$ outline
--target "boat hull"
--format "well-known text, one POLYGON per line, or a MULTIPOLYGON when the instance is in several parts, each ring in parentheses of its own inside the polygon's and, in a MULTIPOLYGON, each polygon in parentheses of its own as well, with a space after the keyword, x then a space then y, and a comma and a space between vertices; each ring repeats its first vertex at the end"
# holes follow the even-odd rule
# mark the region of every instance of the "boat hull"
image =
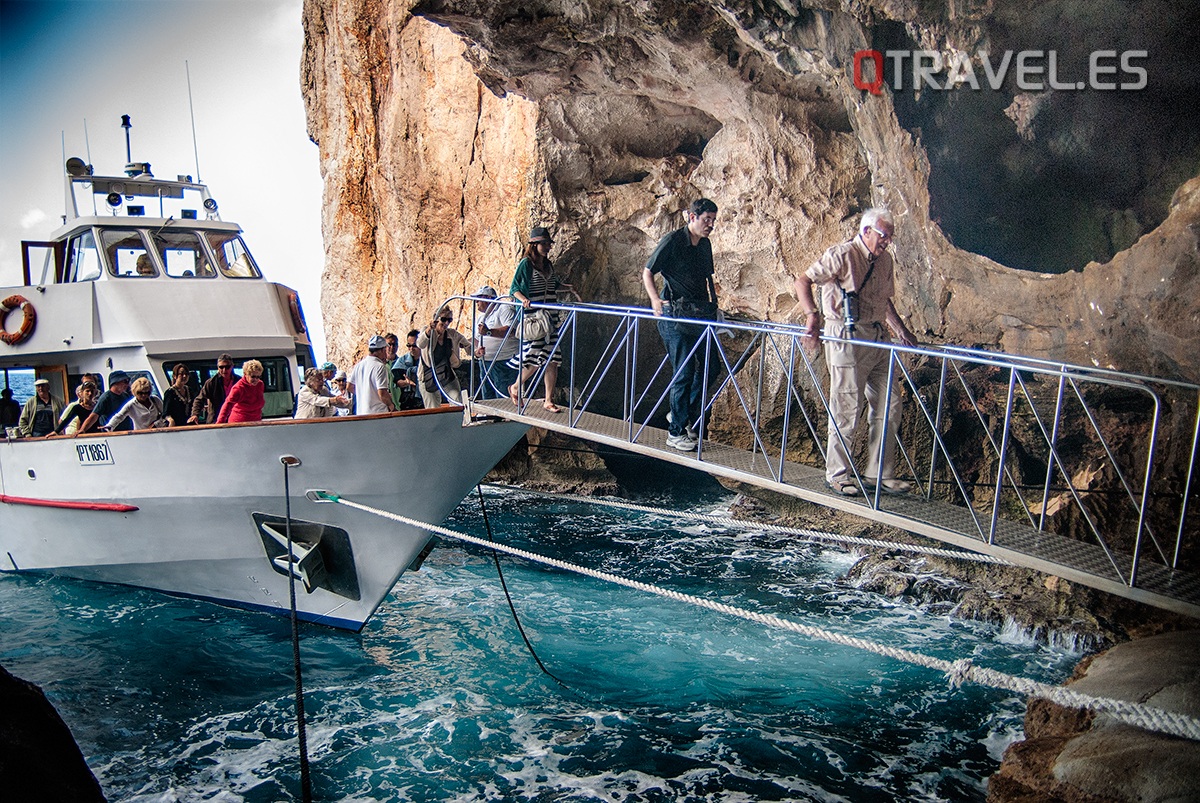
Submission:
POLYGON ((526 431, 522 425, 499 421, 465 426, 460 408, 389 415, 201 427, 53 439, 0 442, 0 571, 35 572, 145 588, 255 610, 289 614, 289 573, 296 575, 297 612, 301 619, 358 631, 429 541, 429 532, 337 504, 312 502, 304 493, 318 488, 421 521, 440 523, 526 431), (283 454, 297 457, 302 464, 289 470, 293 559, 287 560, 283 454))

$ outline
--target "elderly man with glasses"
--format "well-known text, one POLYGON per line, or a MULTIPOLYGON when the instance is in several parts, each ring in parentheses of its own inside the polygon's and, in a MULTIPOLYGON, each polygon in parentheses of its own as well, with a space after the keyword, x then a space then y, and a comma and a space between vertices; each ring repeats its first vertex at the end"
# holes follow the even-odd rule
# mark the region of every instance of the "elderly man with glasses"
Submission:
POLYGON ((221 354, 217 360, 217 373, 206 381, 192 404, 191 415, 188 419, 188 424, 200 423, 201 416, 208 423, 214 423, 228 394, 238 379, 233 372, 233 357, 228 354, 221 354))
POLYGON ((889 210, 874 207, 863 214, 857 234, 850 240, 830 248, 794 282, 797 299, 805 315, 806 342, 815 347, 823 314, 826 362, 830 373, 829 418, 826 458, 826 483, 834 492, 844 496, 858 495, 848 450, 856 431, 863 397, 867 402, 869 431, 866 469, 863 475, 865 490, 874 491, 877 481, 885 493, 906 493, 912 485, 894 477, 896 454, 894 443, 900 422, 901 406, 898 390, 887 386, 890 350, 884 348, 856 345, 853 341, 890 343, 889 331, 905 346, 915 346, 915 338, 894 308, 894 264, 888 249, 896 226, 889 210), (820 288, 820 315, 813 292, 814 283, 820 288), (883 429, 886 399, 887 430, 883 429), (886 447, 880 460, 881 447, 886 447))

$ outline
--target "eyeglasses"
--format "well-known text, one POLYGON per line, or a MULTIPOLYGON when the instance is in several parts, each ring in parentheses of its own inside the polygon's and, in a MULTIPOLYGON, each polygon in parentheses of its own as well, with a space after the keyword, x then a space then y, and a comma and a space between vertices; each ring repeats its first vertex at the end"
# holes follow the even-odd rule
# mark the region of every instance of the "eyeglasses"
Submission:
POLYGON ((222 365, 218 364, 217 369, 221 371, 230 370, 232 369, 232 365, 222 365))
POLYGON ((875 232, 878 236, 881 242, 891 242, 893 238, 893 235, 881 231, 873 226, 870 226, 871 230, 875 232))

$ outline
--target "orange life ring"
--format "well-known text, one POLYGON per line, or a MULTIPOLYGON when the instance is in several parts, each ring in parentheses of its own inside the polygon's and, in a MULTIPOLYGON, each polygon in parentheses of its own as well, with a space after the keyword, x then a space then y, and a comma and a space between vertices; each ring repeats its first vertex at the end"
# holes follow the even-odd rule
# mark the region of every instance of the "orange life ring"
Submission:
POLYGON ((293 292, 288 296, 290 310, 294 324, 299 334, 306 334, 307 330, 302 312, 300 306, 299 298, 297 293, 293 292))
POLYGON ((17 345, 25 340, 31 335, 36 323, 36 312, 32 304, 25 297, 18 295, 12 295, 0 302, 0 340, 11 346, 17 345), (9 312, 19 308, 23 311, 23 322, 17 330, 10 332, 4 329, 4 322, 9 312))

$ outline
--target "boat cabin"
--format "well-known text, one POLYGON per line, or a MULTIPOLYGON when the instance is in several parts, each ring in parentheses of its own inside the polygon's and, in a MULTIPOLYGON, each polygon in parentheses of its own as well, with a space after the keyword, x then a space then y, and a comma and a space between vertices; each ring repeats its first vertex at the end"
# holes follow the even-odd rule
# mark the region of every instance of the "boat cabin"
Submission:
POLYGON ((0 289, 0 388, 11 386, 18 401, 31 395, 33 378, 50 378, 52 395, 69 404, 83 373, 97 373, 104 379, 112 369, 122 369, 132 377, 147 375, 159 396, 170 384, 173 365, 183 362, 193 370, 193 391, 214 372, 218 354, 231 353, 238 371, 243 361, 253 358, 263 362, 267 402, 264 418, 290 416, 300 376, 315 363, 299 298, 290 288, 265 280, 236 223, 221 220, 217 203, 206 186, 183 174, 172 180, 155 179, 148 163, 129 162, 123 176, 98 176, 79 158, 66 161, 64 223, 45 240, 21 242, 24 285, 0 289))

